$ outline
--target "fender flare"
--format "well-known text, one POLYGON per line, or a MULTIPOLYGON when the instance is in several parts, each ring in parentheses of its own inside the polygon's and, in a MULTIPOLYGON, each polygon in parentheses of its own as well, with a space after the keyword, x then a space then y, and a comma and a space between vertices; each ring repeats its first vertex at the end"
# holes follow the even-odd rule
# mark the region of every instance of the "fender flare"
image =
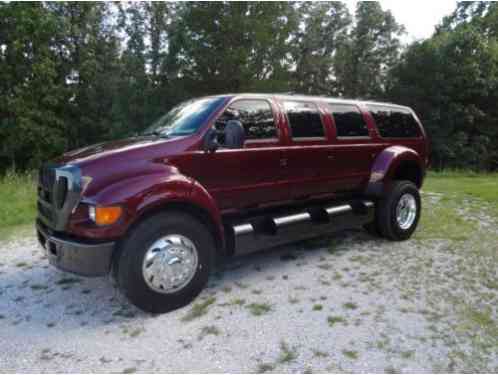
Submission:
POLYGON ((146 216, 164 209, 173 208, 184 208, 207 223, 215 238, 216 244, 222 250, 225 244, 224 229, 219 208, 214 199, 200 183, 189 177, 183 175, 174 167, 168 166, 166 170, 162 170, 158 173, 152 173, 135 176, 121 180, 117 183, 109 186, 92 199, 102 205, 113 205, 118 204, 122 205, 126 213, 124 222, 120 225, 119 236, 124 236, 132 227, 146 216))
POLYGON ((416 164, 420 171, 424 172, 423 162, 419 154, 413 149, 403 146, 390 146, 379 153, 376 157, 373 163, 370 176, 366 190, 366 195, 377 198, 383 196, 390 186, 395 176, 398 167, 404 162, 408 162, 416 164))

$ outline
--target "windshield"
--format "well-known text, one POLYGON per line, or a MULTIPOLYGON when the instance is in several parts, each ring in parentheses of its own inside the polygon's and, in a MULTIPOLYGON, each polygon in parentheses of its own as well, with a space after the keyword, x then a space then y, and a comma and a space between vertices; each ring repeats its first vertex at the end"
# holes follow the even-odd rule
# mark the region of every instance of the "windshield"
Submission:
POLYGON ((169 137, 170 136, 183 136, 195 133, 199 128, 218 107, 224 101, 224 97, 212 97, 208 98, 190 100, 179 104, 157 120, 143 132, 143 135, 156 135, 169 137))

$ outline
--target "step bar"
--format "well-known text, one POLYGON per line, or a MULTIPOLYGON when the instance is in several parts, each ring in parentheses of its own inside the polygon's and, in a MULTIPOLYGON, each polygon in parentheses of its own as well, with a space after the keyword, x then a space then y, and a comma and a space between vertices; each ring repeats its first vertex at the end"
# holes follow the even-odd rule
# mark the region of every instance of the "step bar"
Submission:
POLYGON ((328 206, 315 206, 285 215, 277 216, 266 215, 255 218, 249 218, 241 222, 226 225, 227 234, 231 240, 231 245, 236 255, 244 254, 292 242, 329 234, 334 232, 359 226, 374 221, 374 202, 366 200, 359 200, 328 206))

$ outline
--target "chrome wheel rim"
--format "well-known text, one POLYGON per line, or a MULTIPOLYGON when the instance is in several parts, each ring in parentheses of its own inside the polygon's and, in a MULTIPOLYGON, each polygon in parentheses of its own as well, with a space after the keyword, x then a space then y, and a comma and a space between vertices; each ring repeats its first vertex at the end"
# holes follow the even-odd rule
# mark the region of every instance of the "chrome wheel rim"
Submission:
POLYGON ((172 234, 160 238, 151 245, 145 254, 142 267, 143 277, 147 285, 156 292, 167 294, 173 293, 185 287, 191 281, 195 274, 198 264, 198 255, 197 250, 193 242, 186 237, 178 234, 172 234))
POLYGON ((410 228, 413 224, 415 220, 417 212, 417 203, 415 197, 412 195, 407 193, 402 195, 398 202, 396 209, 396 219, 399 226, 402 230, 406 230, 410 228))

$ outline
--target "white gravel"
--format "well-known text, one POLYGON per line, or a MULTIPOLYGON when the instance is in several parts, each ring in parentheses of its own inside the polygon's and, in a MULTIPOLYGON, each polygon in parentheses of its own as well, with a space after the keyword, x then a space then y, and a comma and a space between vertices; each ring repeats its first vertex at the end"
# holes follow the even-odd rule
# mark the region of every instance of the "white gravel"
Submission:
POLYGON ((34 238, 30 236, 10 242, 0 242, 0 372, 256 372, 264 370, 280 372, 369 372, 498 371, 498 344, 488 332, 497 332, 496 289, 475 282, 468 288, 468 283, 475 280, 460 268, 467 260, 448 240, 416 240, 394 243, 374 238, 361 231, 351 231, 331 237, 276 249, 228 261, 212 274, 210 285, 194 303, 201 303, 214 295, 215 301, 206 310, 206 314, 187 322, 183 320, 193 305, 156 317, 142 312, 119 299, 107 278, 85 279, 66 274, 49 266, 34 238), (487 314, 489 324, 480 327, 466 314, 467 305, 487 314), (248 307, 252 303, 269 304, 272 310, 259 316, 253 315, 248 307))

